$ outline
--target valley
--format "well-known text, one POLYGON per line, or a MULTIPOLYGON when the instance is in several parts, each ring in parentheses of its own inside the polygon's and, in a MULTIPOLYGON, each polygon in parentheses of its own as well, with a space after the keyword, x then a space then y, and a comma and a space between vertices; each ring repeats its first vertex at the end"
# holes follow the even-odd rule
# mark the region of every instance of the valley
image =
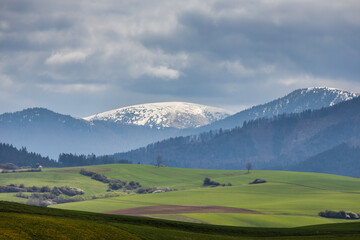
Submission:
POLYGON ((337 1, 272 0, 150 1, 84 1, 2 0, 0 6, 0 240, 266 240, 360 240, 360 1, 350 0, 337 1))
POLYGON ((126 239, 255 239, 262 236, 284 239, 314 239, 340 236, 344 239, 358 237, 360 184, 359 173, 359 113, 360 99, 357 94, 329 88, 309 88, 297 90, 271 102, 248 109, 230 116, 226 111, 208 106, 177 102, 136 105, 105 112, 83 119, 79 119, 38 108, 0 115, 0 128, 4 142, 0 147, 0 233, 8 239, 25 239, 31 235, 38 239, 48 239, 52 233, 60 239, 79 238, 126 239), (39 224, 45 228, 31 229, 32 224, 39 224), (44 150, 51 155, 59 153, 58 157, 48 157, 44 150), (32 152, 33 148, 40 150, 41 154, 32 152))

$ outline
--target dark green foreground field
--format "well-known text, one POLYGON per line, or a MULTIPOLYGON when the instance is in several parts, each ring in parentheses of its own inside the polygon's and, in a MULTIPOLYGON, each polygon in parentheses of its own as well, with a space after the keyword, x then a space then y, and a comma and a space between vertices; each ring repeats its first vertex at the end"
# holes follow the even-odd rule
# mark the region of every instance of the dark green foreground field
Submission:
POLYGON ((360 239, 360 222, 351 223, 329 224, 295 228, 252 228, 219 226, 178 222, 146 218, 99 214, 86 212, 63 210, 31 206, 15 203, 0 201, 0 238, 3 239, 223 239, 303 239, 360 239))

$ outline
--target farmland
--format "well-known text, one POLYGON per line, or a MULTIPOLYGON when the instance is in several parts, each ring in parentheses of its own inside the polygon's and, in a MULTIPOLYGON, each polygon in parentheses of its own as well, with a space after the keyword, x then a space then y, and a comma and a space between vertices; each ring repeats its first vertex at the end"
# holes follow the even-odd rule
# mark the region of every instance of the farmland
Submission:
MULTIPOLYGON (((349 222, 348 220, 322 218, 318 216, 319 212, 327 209, 334 210, 345 210, 360 212, 358 202, 360 195, 360 179, 326 174, 274 171, 251 171, 248 175, 247 171, 219 170, 185 169, 162 167, 158 168, 149 165, 115 164, 113 165, 91 166, 84 168, 99 173, 111 179, 120 179, 124 181, 134 181, 139 182, 145 187, 169 188, 176 191, 148 194, 137 194, 128 191, 121 196, 54 205, 49 207, 56 208, 86 211, 99 213, 121 209, 166 205, 195 206, 214 206, 240 208, 258 212, 257 214, 233 212, 199 212, 193 211, 167 214, 154 212, 150 214, 146 213, 139 215, 155 218, 221 225, 253 227, 295 227, 318 224, 349 222), (202 183, 206 176, 220 183, 231 183, 233 186, 203 187, 202 183), (265 179, 269 182, 262 184, 247 184, 257 178, 265 179)), ((0 185, 15 184, 21 184, 41 186, 69 186, 83 189, 87 197, 99 196, 107 193, 108 185, 79 174, 80 168, 54 168, 32 173, 16 173, 0 174, 0 185)), ((0 200, 25 202, 20 198, 15 197, 12 193, 0 193, 0 200)), ((355 223, 359 220, 350 220, 355 223)))
MULTIPOLYGON (((360 179, 326 174, 273 171, 251 171, 249 174, 245 171, 216 170, 185 169, 162 167, 158 168, 149 165, 115 164, 113 165, 91 166, 85 168, 102 174, 111 179, 119 179, 127 181, 138 181, 145 187, 166 187, 178 190, 169 192, 153 194, 136 194, 132 192, 124 193, 121 197, 106 198, 54 205, 50 207, 74 210, 89 211, 98 213, 120 209, 135 208, 147 206, 172 205, 217 206, 241 208, 259 212, 258 214, 219 212, 187 212, 166 214, 162 213, 143 214, 150 217, 184 221, 235 226, 264 227, 292 227, 330 223, 344 222, 347 220, 322 218, 318 216, 318 212, 328 209, 335 210, 345 210, 360 212, 360 207, 358 203, 360 195, 360 179), (203 187, 202 183, 205 177, 209 177, 214 180, 221 183, 230 183, 234 186, 218 187, 203 187), (250 185, 248 183, 257 178, 267 179, 268 183, 250 185)), ((87 197, 106 195, 107 185, 79 174, 80 168, 55 168, 53 169, 45 169, 41 172, 17 173, 0 174, 0 185, 24 183, 28 186, 69 186, 81 188, 87 197)), ((24 199, 16 197, 11 193, 0 193, 0 200, 24 202, 24 199)))

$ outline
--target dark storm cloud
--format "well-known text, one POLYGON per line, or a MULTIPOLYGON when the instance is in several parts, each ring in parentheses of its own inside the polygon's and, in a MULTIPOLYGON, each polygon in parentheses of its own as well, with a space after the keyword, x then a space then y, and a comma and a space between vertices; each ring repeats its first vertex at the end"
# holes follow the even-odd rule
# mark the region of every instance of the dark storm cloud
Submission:
POLYGON ((277 24, 269 21, 260 21, 260 19, 240 19, 232 18, 214 19, 213 15, 190 12, 182 15, 179 19, 182 30, 166 39, 156 36, 149 37, 145 36, 142 40, 145 45, 151 47, 161 47, 170 52, 184 51, 189 52, 197 52, 211 58, 215 61, 243 59, 248 66, 255 66, 260 63, 265 62, 275 64, 282 67, 286 71, 305 71, 312 74, 330 77, 345 78, 352 80, 357 80, 360 72, 359 64, 360 34, 360 29, 358 25, 352 25, 337 19, 329 19, 329 25, 317 24, 313 22, 303 22, 277 24))
POLYGON ((28 106, 42 106, 77 116, 83 116, 121 106, 146 102, 181 100, 221 106, 249 106, 273 99, 299 87, 322 86, 337 87, 359 92, 360 54, 360 2, 351 0, 339 1, 309 1, 305 0, 277 1, 270 0, 254 1, 117 1, 113 0, 101 1, 25 1, 3 0, 0 5, 0 112, 17 110, 28 106))

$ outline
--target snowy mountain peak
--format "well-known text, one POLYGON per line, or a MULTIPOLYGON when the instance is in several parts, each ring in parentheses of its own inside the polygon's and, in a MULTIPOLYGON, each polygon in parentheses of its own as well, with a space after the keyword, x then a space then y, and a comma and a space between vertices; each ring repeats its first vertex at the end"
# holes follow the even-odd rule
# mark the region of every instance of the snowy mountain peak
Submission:
MULTIPOLYGON (((322 95, 321 99, 323 100, 328 97, 333 99, 329 102, 329 106, 332 106, 338 103, 343 101, 347 101, 359 96, 359 94, 357 93, 347 91, 335 88, 321 87, 314 87, 310 88, 302 89, 297 90, 302 92, 300 93, 304 95, 309 94, 317 94, 322 95)), ((292 92, 295 93, 296 91, 292 92)), ((291 94, 292 93, 288 94, 291 95, 291 94)))
POLYGON ((238 126, 242 126, 243 122, 260 118, 273 118, 273 117, 281 114, 300 113, 306 110, 313 110, 320 109, 324 107, 329 107, 341 102, 350 100, 359 96, 360 94, 334 88, 322 87, 315 87, 311 88, 304 88, 295 90, 285 96, 264 104, 258 105, 242 111, 227 118, 211 124, 198 130, 206 130, 223 128, 224 129, 230 129, 238 126))
POLYGON ((130 125, 136 125, 154 127, 159 129, 162 128, 167 128, 171 127, 181 129, 190 128, 194 128, 209 124, 215 121, 223 119, 230 115, 229 112, 223 109, 214 107, 191 103, 183 102, 160 102, 158 103, 152 103, 129 106, 93 115, 85 118, 84 119, 88 121, 94 121, 98 120, 107 121, 130 125))
POLYGON ((270 118, 277 115, 285 113, 298 113, 302 112, 306 110, 312 110, 319 109, 323 107, 327 107, 332 106, 343 101, 347 101, 359 96, 359 94, 339 89, 334 88, 322 87, 314 87, 310 88, 306 88, 298 89, 281 98, 277 99, 265 104, 256 106, 250 109, 256 115, 252 118, 258 118, 265 117, 270 118))

